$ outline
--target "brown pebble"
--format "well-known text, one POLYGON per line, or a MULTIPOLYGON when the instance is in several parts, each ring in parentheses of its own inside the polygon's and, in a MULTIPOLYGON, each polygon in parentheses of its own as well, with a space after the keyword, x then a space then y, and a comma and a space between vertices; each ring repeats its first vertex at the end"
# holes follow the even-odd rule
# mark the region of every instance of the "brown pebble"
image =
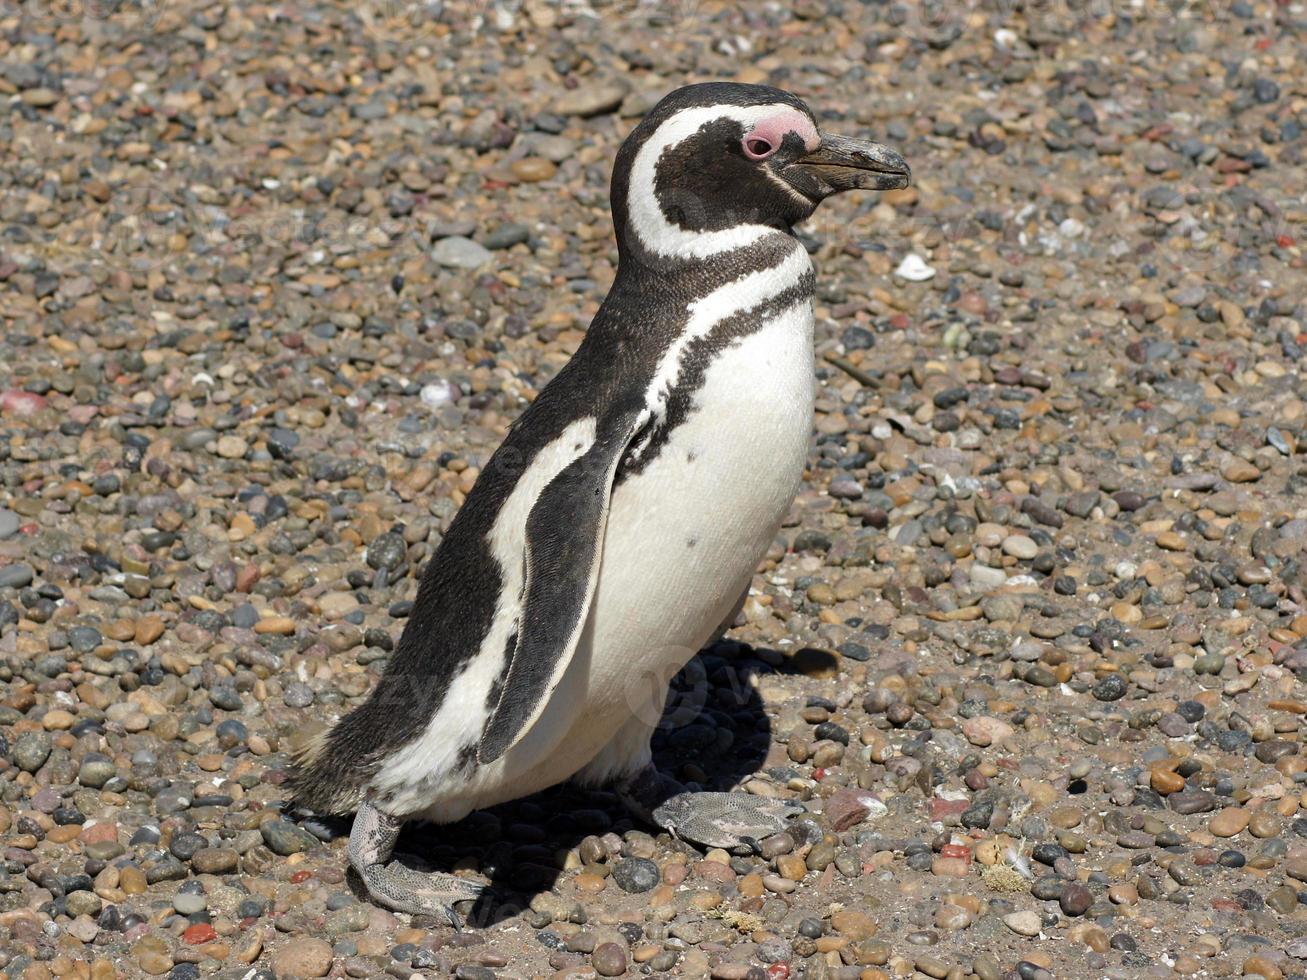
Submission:
POLYGON ((625 973, 627 969, 627 955, 623 947, 613 941, 597 945, 591 955, 591 963, 595 970, 600 976, 611 977, 619 976, 625 973))
POLYGON ((1242 971, 1244 976, 1258 976, 1268 980, 1283 980, 1284 975, 1281 969, 1265 957, 1254 955, 1246 959, 1243 964, 1242 971))
POLYGON ((1226 838, 1234 836, 1243 831, 1249 825, 1251 814, 1242 807, 1226 807, 1216 813, 1208 822, 1208 829, 1214 836, 1226 838))

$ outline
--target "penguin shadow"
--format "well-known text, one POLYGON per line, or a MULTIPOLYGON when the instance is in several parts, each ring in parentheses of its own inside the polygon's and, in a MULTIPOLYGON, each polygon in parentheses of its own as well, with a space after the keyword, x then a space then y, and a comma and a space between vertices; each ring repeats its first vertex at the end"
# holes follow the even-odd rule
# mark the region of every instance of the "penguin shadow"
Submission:
MULTIPOLYGON (((621 834, 636 828, 656 835, 659 830, 630 816, 614 791, 563 784, 518 800, 475 812, 457 823, 440 825, 415 821, 405 827, 396 848, 396 856, 415 870, 449 872, 468 868, 490 881, 489 892, 470 907, 465 902, 456 907, 468 928, 484 928, 529 910, 532 898, 553 888, 563 871, 563 857, 590 835, 621 834)), ((654 762, 661 771, 693 789, 729 791, 764 767, 771 742, 771 726, 755 683, 761 675, 790 672, 785 664, 771 667, 748 645, 722 640, 697 654, 671 682, 668 703, 652 740, 654 762)), ((318 831, 348 834, 348 822, 316 821, 318 831)), ((362 885, 351 869, 349 879, 356 896, 366 900, 362 885)))

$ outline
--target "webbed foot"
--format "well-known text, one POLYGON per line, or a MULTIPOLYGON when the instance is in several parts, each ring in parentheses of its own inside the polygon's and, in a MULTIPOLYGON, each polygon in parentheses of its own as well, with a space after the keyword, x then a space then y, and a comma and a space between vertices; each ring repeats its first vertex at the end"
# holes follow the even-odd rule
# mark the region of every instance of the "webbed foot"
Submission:
POLYGON ((729 849, 746 848, 755 851, 758 840, 787 829, 791 818, 802 812, 804 808, 790 801, 771 799, 743 793, 709 792, 687 792, 671 797, 653 811, 653 819, 656 824, 681 839, 705 846, 729 849))
POLYGON ((348 846, 349 862, 361 878, 369 896, 376 903, 396 911, 445 917, 455 929, 463 927, 461 918, 453 908, 455 902, 479 899, 488 889, 487 885, 448 874, 419 872, 395 860, 389 861, 404 820, 382 812, 366 801, 358 810, 351 831, 348 846))
POLYGON ((617 786, 618 795, 631 813, 638 818, 656 825, 679 838, 702 846, 754 850, 759 839, 786 829, 790 819, 804 810, 796 803, 739 793, 688 791, 650 765, 617 786))

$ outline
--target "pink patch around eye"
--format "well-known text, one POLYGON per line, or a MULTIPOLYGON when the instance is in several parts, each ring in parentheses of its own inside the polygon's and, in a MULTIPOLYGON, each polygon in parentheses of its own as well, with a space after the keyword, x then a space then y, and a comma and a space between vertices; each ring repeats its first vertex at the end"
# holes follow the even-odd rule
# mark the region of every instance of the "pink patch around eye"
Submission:
POLYGON ((759 121, 742 139, 743 152, 751 159, 758 160, 766 159, 780 147, 787 134, 794 133, 800 137, 809 151, 815 150, 820 142, 816 128, 808 117, 797 110, 787 109, 778 112, 759 121))

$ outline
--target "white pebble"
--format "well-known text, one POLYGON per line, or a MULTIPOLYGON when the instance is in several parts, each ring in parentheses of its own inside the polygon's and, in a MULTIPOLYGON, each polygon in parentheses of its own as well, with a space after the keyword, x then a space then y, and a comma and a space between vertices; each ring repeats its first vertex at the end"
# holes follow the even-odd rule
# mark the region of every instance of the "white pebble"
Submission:
POLYGON ((1002 543, 1002 550, 1007 554, 1022 560, 1032 559, 1038 553, 1038 547, 1034 540, 1027 536, 1019 534, 1013 534, 1004 539, 1002 543))
POLYGON ((990 590, 1000 587, 1006 583, 1007 579, 1006 573, 1001 569, 994 568, 975 562, 971 565, 970 572, 971 583, 977 590, 984 591, 990 590))
POLYGON ((935 276, 936 270, 927 264, 924 259, 914 253, 909 253, 900 263, 895 271, 895 275, 906 280, 916 282, 929 280, 935 276))
POLYGON ((420 396, 422 402, 429 407, 436 408, 455 402, 459 396, 459 391, 456 385, 448 381, 439 381, 426 385, 421 389, 420 396))

